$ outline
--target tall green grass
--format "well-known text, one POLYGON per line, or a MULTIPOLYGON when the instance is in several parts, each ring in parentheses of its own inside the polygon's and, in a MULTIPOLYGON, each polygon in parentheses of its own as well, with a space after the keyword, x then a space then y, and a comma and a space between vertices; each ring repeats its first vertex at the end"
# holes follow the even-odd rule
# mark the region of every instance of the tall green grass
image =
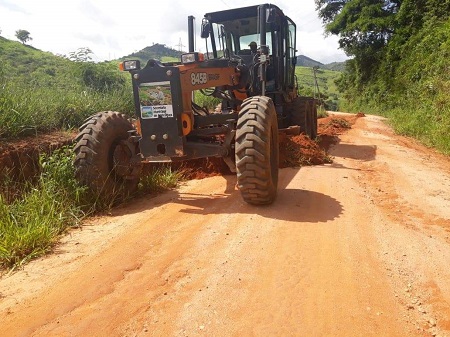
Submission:
POLYGON ((87 199, 86 189, 78 185, 73 174, 72 156, 65 147, 50 155, 41 157, 40 163, 42 171, 35 184, 27 186, 25 194, 8 204, 4 196, 0 194, 0 267, 7 267, 18 266, 37 256, 48 252, 66 228, 77 225, 83 217, 87 208, 84 203, 87 199))
MULTIPOLYGON (((73 163, 73 152, 71 147, 64 147, 50 154, 41 156, 40 162, 41 172, 34 183, 26 182, 21 195, 11 201, 8 194, 8 184, 13 185, 14 181, 3 181, 0 193, 0 268, 15 268, 27 262, 52 250, 62 234, 69 228, 80 225, 86 216, 108 209, 114 205, 114 196, 101 197, 94 195, 85 187, 79 185, 75 178, 73 163)), ((181 173, 173 170, 168 166, 161 166, 142 178, 139 188, 138 194, 157 193, 175 187, 179 181, 183 178, 181 173)))
POLYGON ((113 110, 128 113, 133 112, 133 103, 130 85, 125 85, 104 92, 80 85, 67 83, 63 85, 52 85, 42 86, 37 84, 33 85, 22 80, 14 81, 0 78, 0 112, 0 138, 11 138, 64 128, 78 128, 84 119, 98 111, 113 110))
POLYGON ((162 164, 154 167, 149 174, 143 176, 140 181, 139 188, 140 193, 149 193, 160 192, 176 187, 180 180, 184 180, 184 175, 182 170, 176 170, 172 169, 170 165, 162 164))

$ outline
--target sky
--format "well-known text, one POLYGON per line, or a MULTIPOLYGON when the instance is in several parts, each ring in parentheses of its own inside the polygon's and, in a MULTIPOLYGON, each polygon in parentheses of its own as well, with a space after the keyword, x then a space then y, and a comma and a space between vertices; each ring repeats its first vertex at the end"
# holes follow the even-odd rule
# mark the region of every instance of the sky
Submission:
MULTIPOLYGON (((128 1, 96 0, 0 0, 0 35, 11 40, 16 40, 15 33, 18 29, 28 30, 33 40, 26 43, 38 49, 56 54, 66 55, 80 48, 88 48, 93 51, 93 61, 110 60, 125 56, 157 43, 179 50, 181 41, 182 50, 187 50, 187 17, 192 14, 196 19, 197 33, 199 37, 199 26, 205 13, 260 4, 265 1, 229 0, 211 0, 207 1, 193 0, 134 0, 128 1)), ((325 37, 323 26, 315 11, 314 0, 274 0, 272 3, 281 8, 297 25, 297 55, 302 54, 323 63, 347 60, 345 53, 338 48, 337 36, 325 37)), ((196 42, 198 52, 203 46, 203 41, 198 37, 196 42)))

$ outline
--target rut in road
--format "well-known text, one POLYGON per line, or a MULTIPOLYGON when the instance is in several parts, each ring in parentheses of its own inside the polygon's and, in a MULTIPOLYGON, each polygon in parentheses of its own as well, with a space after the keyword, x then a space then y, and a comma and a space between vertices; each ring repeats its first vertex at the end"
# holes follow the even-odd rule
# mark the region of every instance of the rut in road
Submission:
POLYGON ((33 262, 21 271, 0 280, 2 333, 6 336, 187 336, 197 335, 222 336, 449 336, 450 330, 450 245, 450 216, 449 212, 450 168, 449 160, 391 132, 379 117, 368 116, 357 120, 352 130, 340 136, 340 142, 331 148, 334 163, 320 166, 281 169, 278 200, 273 205, 261 208, 245 204, 234 187, 236 182, 233 176, 215 177, 187 182, 177 190, 115 210, 113 215, 95 220, 93 225, 72 233, 59 248, 58 254, 33 262))

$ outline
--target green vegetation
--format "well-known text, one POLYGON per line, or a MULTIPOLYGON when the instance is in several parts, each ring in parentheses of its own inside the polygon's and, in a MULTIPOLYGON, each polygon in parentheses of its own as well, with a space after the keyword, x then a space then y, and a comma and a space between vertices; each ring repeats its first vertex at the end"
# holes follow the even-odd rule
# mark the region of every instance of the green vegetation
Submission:
POLYGON ((127 74, 119 72, 116 64, 110 62, 97 64, 89 62, 74 62, 62 57, 40 51, 28 46, 0 37, 0 61, 2 65, 0 69, 0 132, 0 138, 10 138, 49 131, 57 129, 78 127, 84 119, 98 111, 107 110, 117 110, 124 113, 130 113, 134 112, 131 89, 131 84, 127 74))
POLYGON ((351 111, 362 111, 385 115, 399 133, 415 137, 426 144, 437 148, 444 153, 450 154, 450 20, 450 0, 439 1, 435 0, 370 1, 366 0, 348 0, 337 2, 330 0, 315 0, 320 16, 326 25, 327 32, 340 36, 340 44, 347 54, 353 56, 352 60, 348 61, 345 75, 339 81, 338 86, 344 93, 346 104, 342 106, 351 111))
MULTIPOLYGON (((73 163, 74 152, 68 146, 55 151, 50 155, 42 155, 40 162, 41 172, 34 183, 26 182, 21 185, 22 192, 19 197, 12 198, 8 192, 16 191, 18 182, 4 180, 0 184, 0 268, 7 268, 16 267, 34 258, 49 252, 57 242, 61 234, 71 227, 77 226, 85 216, 112 207, 115 201, 113 196, 103 199, 93 195, 84 187, 79 185, 75 179, 73 163)), ((183 177, 181 173, 174 171, 168 166, 162 166, 155 169, 149 174, 143 177, 139 187, 139 194, 160 192, 175 187, 183 177)))
POLYGON ((338 111, 340 104, 341 94, 339 91, 335 82, 340 78, 342 72, 322 69, 316 69, 316 77, 319 90, 317 90, 314 74, 314 69, 312 68, 297 66, 295 71, 299 87, 300 95, 305 96, 319 97, 322 98, 325 104, 325 109, 328 110, 338 111))
MULTIPOLYGON (((120 73, 116 63, 90 63, 90 51, 87 47, 69 54, 68 58, 46 53, 29 46, 0 37, 0 120, 0 139, 7 139, 67 128, 78 128, 85 118, 99 111, 114 110, 130 114, 134 111, 131 84, 128 73, 120 73)), ((30 181, 18 181, 4 172, 0 184, 0 269, 16 267, 51 250, 61 235, 69 228, 78 225, 85 216, 112 207, 116 201, 114 196, 108 196, 107 200, 94 195, 75 181, 73 162, 74 153, 71 148, 63 148, 49 155, 43 155, 40 159, 40 173, 30 181)), ((158 192, 175 186, 182 177, 181 173, 174 172, 168 167, 159 167, 150 174, 143 177, 137 194, 158 192)))
POLYGON ((328 64, 324 64, 320 62, 314 60, 308 57, 303 55, 299 55, 298 57, 297 55, 297 61, 296 65, 302 67, 309 67, 311 68, 316 67, 322 69, 338 71, 344 71, 345 67, 345 62, 333 62, 328 64))
POLYGON ((146 175, 141 179, 140 183, 139 188, 141 192, 160 192, 176 187, 179 182, 184 179, 183 171, 177 170, 173 170, 170 165, 162 164, 157 166, 152 170, 151 174, 146 175))
MULTIPOLYGON (((9 203, 5 202, 9 197, 0 193, 0 267, 10 267, 19 265, 33 258, 49 251, 56 241, 58 237, 66 228, 76 225, 83 216, 88 208, 86 189, 78 185, 74 178, 71 151, 66 148, 56 151, 53 155, 41 157, 41 165, 42 171, 35 184, 26 183, 22 196, 9 203)), ((2 182, 3 186, 9 182, 2 182)), ((2 192, 9 189, 2 188, 2 192)))

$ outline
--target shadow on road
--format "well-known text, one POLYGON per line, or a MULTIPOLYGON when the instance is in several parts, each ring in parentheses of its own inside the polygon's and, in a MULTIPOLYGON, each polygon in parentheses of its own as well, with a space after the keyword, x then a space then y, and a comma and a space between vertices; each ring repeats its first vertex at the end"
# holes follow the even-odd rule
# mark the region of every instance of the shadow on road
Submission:
POLYGON ((343 210, 342 206, 339 201, 329 196, 317 192, 298 189, 280 189, 276 200, 273 204, 264 206, 255 206, 245 203, 241 198, 239 191, 236 191, 228 195, 217 195, 211 196, 187 194, 181 194, 176 202, 190 207, 179 210, 184 213, 204 215, 213 213, 224 214, 256 214, 267 218, 287 221, 316 223, 329 221, 339 217, 343 210), (235 201, 230 204, 229 199, 235 201))
POLYGON ((155 198, 138 200, 133 204, 116 210, 114 215, 122 215, 136 213, 168 203, 184 205, 178 212, 183 213, 203 215, 218 214, 257 214, 266 218, 287 221, 317 223, 330 221, 340 216, 343 211, 341 203, 334 198, 319 192, 289 187, 289 183, 299 173, 300 168, 281 170, 277 198, 273 204, 260 206, 250 205, 243 201, 240 192, 236 188, 236 175, 224 176, 225 182, 223 193, 194 193, 175 191, 168 192, 155 198))

